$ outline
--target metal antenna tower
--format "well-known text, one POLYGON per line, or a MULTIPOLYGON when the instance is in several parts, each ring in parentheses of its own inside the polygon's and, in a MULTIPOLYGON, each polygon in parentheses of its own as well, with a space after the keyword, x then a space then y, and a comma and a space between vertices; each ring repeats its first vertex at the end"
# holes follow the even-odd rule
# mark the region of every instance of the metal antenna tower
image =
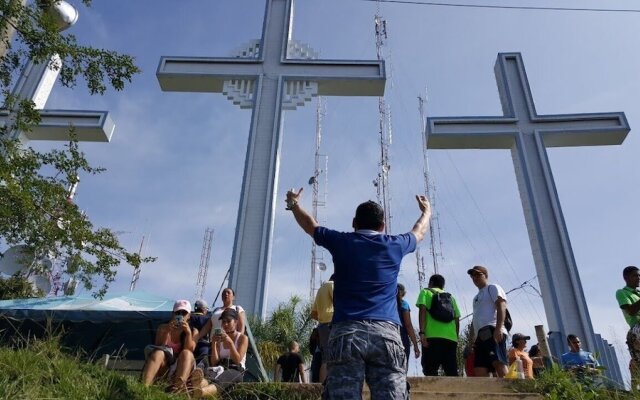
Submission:
MULTIPOLYGON (((142 265, 138 265, 140 266, 134 268, 134 270, 131 282, 129 291, 131 292, 135 290, 135 287, 139 278, 141 270, 142 265)), ((141 255, 144 243, 146 238, 143 234, 141 241, 138 254, 140 257, 141 255)))
MULTIPOLYGON (((327 191, 328 185, 328 156, 320 153, 322 137, 322 120, 326 113, 326 104, 323 97, 318 97, 316 113, 316 129, 315 158, 314 175, 310 178, 308 183, 312 186, 312 217, 318 222, 318 207, 322 207, 326 206, 327 191), (319 179, 320 175, 324 175, 324 181, 322 197, 320 197, 320 184, 319 179), (324 169, 322 169, 321 163, 324 158, 324 169)), ((312 239, 311 258, 310 295, 310 299, 314 299, 317 288, 316 271, 318 270, 322 271, 326 270, 326 265, 323 261, 323 257, 324 253, 322 249, 317 247, 316 243, 312 239)))
MULTIPOLYGON (((389 156, 389 147, 392 141, 391 114, 390 110, 387 106, 384 97, 378 97, 379 115, 380 156, 378 176, 372 181, 376 188, 378 200, 385 212, 385 233, 391 232, 391 222, 392 218, 391 211, 391 203, 389 173, 390 169, 389 156)), ((387 38, 386 21, 377 12, 374 18, 376 41, 377 59, 382 61, 383 57, 383 48, 387 38)))
MULTIPOLYGON (((442 252, 442 247, 438 214, 435 207, 435 194, 436 190, 431 178, 428 159, 427 148, 426 124, 425 99, 418 95, 423 155, 423 171, 425 194, 430 201, 432 208, 432 217, 429 225, 430 251, 434 273, 439 273, 440 261, 443 261, 442 252)), ((418 273, 419 277, 426 278, 426 270, 424 260, 416 253, 418 260, 418 273)), ((422 287, 423 282, 419 283, 422 287)))
POLYGON ((204 293, 206 284, 209 265, 210 261, 212 241, 213 237, 214 230, 211 228, 206 228, 203 241, 200 264, 199 268, 195 294, 194 299, 198 300, 203 298, 204 293))

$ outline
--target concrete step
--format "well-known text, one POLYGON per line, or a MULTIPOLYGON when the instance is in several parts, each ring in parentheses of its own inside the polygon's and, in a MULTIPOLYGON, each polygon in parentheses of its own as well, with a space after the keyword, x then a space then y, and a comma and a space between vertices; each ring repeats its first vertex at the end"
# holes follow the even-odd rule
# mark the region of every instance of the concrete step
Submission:
MULTIPOLYGON (((526 393, 466 393, 444 392, 429 392, 419 391, 417 392, 411 391, 410 400, 435 400, 439 399, 472 400, 543 400, 542 396, 538 394, 526 393)), ((363 396, 363 399, 370 400, 371 397, 363 396)))
MULTIPOLYGON (((409 382, 412 386, 410 400, 435 400, 439 399, 468 400, 543 400, 543 396, 533 393, 516 393, 510 387, 511 381, 495 378, 434 377, 408 377, 409 382)), ((309 399, 319 399, 322 391, 322 384, 279 383, 281 393, 292 392, 309 399)), ((237 385, 236 389, 243 393, 262 392, 264 383, 246 382, 237 385)), ((364 400, 370 400, 371 396, 368 388, 365 383, 362 398, 364 400)), ((271 388, 270 392, 278 398, 278 394, 271 388)))
MULTIPOLYGON (((480 399, 503 400, 540 400, 544 397, 535 393, 517 393, 510 387, 511 383, 500 378, 476 378, 454 377, 409 377, 408 380, 411 385, 411 400, 430 399, 482 400, 480 399)), ((370 400, 371 396, 368 388, 365 383, 363 394, 363 400, 370 400)))
POLYGON ((448 392, 454 390, 459 393, 513 393, 513 390, 509 387, 509 382, 499 378, 479 377, 407 377, 413 391, 448 392))

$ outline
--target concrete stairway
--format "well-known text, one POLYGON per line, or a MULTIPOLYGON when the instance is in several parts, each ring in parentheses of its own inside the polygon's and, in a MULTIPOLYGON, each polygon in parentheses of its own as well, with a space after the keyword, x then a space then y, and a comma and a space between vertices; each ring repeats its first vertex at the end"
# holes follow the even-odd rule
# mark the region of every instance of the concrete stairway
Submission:
MULTIPOLYGON (((541 400, 543 396, 533 393, 516 393, 510 386, 510 382, 502 379, 494 378, 473 378, 451 377, 409 377, 408 379, 411 385, 411 400, 434 399, 489 400, 541 400)), ((366 384, 363 393, 363 399, 370 400, 371 397, 366 384)))

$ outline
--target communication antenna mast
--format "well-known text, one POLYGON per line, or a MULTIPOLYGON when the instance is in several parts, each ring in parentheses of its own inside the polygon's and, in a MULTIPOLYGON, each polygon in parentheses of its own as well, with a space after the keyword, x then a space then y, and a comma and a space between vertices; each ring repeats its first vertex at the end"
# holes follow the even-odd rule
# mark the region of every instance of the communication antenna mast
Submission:
MULTIPOLYGON (((328 179, 328 156, 320 153, 322 137, 322 120, 326 113, 326 103, 323 97, 318 97, 316 113, 316 129, 315 158, 314 175, 310 178, 308 183, 312 186, 312 217, 318 222, 318 207, 322 207, 326 206, 328 179), (323 192, 320 196, 320 185, 319 178, 322 174, 324 178, 323 192), (324 170, 321 165, 324 160, 324 170)), ((324 253, 322 249, 317 247, 316 242, 312 240, 311 258, 310 295, 310 299, 314 299, 317 288, 316 270, 326 271, 326 265, 323 260, 324 253)))
MULTIPOLYGON (((140 266, 135 267, 133 273, 129 291, 132 292, 135 290, 135 287, 139 278, 141 270, 142 265, 138 265, 140 266)), ((141 241, 139 249, 138 256, 141 256, 142 251, 143 247, 146 237, 147 236, 143 235, 141 241)))
MULTIPOLYGON (((385 233, 391 232, 391 222, 392 218, 391 211, 391 203, 389 173, 390 172, 389 149, 392 141, 391 116, 390 110, 387 106, 384 97, 378 97, 379 115, 380 158, 379 165, 379 171, 377 177, 372 181, 376 188, 378 201, 384 209, 385 233)), ((383 49, 387 38, 386 21, 377 12, 374 18, 376 41, 377 60, 383 60, 383 49)))
POLYGON ((206 228, 204 236, 201 257, 196 286, 195 296, 194 299, 203 299, 206 283, 211 254, 211 249, 214 230, 211 228, 206 228))
MULTIPOLYGON (((430 252, 434 273, 439 273, 440 262, 443 261, 439 219, 435 206, 436 200, 436 190, 430 174, 427 150, 426 122, 425 101, 421 96, 418 96, 420 119, 423 156, 423 172, 425 192, 426 197, 430 200, 432 211, 431 223, 429 224, 430 252)), ((426 271, 424 259, 416 252, 418 267, 418 276, 426 279, 426 271)), ((422 286, 424 282, 420 281, 420 285, 422 286)))

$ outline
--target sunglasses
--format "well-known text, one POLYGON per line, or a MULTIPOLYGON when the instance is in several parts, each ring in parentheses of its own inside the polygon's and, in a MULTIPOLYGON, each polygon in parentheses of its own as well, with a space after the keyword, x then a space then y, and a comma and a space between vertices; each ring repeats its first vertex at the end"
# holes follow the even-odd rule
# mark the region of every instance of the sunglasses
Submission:
POLYGON ((175 315, 180 315, 185 316, 189 314, 189 312, 185 310, 179 310, 174 312, 175 315))

